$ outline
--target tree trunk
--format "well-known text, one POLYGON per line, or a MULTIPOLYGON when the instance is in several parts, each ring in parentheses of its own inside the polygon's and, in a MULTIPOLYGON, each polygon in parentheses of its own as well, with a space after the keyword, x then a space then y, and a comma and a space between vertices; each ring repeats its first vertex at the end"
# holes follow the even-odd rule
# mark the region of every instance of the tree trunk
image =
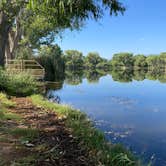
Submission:
POLYGON ((8 34, 10 27, 10 26, 7 21, 7 19, 4 13, 2 12, 0 12, 0 65, 3 66, 4 66, 5 60, 5 50, 8 38, 8 34))
POLYGON ((20 18, 22 11, 23 10, 21 10, 18 16, 18 18, 17 16, 15 20, 16 24, 16 29, 14 32, 12 28, 10 30, 8 34, 8 39, 6 45, 5 52, 5 56, 9 59, 13 59, 15 58, 15 54, 14 54, 16 49, 17 49, 19 41, 21 40, 22 32, 22 30, 20 22, 20 18))
POLYGON ((0 33, 0 66, 4 66, 5 58, 5 51, 6 41, 6 37, 4 37, 3 33, 0 33))
POLYGON ((5 50, 5 56, 6 60, 8 60, 12 59, 12 55, 10 51, 10 48, 9 37, 6 43, 5 50))

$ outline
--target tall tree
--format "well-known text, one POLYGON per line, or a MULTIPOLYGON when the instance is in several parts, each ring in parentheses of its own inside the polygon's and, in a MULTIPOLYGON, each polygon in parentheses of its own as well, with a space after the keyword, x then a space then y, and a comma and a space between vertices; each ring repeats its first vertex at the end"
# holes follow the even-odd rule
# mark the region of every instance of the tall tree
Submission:
POLYGON ((19 29, 20 31, 19 25, 20 27, 19 21, 19 17, 22 10, 21 5, 23 8, 23 6, 25 2, 21 0, 1 0, 0 3, 0 65, 3 65, 4 63, 5 53, 6 51, 6 54, 13 51, 13 50, 16 46, 17 40, 19 40, 20 36, 18 35, 20 34, 19 29))
POLYGON ((139 68, 143 68, 147 67, 146 56, 142 55, 136 55, 133 57, 134 63, 134 67, 139 68))
POLYGON ((132 68, 133 64, 133 54, 131 53, 117 53, 119 54, 114 54, 112 59, 111 62, 112 67, 116 67, 114 68, 119 67, 132 68))
POLYGON ((41 44, 46 44, 50 43, 54 41, 54 37, 65 29, 70 28, 71 30, 75 29, 79 29, 87 19, 93 19, 97 20, 102 18, 105 9, 109 9, 110 15, 114 14, 118 15, 118 11, 123 13, 125 9, 121 3, 117 0, 79 0, 81 1, 75 0, 1 0, 0 3, 0 65, 4 65, 5 53, 6 49, 6 56, 12 59, 15 48, 17 48, 18 44, 22 38, 24 38, 30 42, 28 46, 37 46, 41 44))
POLYGON ((88 53, 88 54, 85 58, 85 67, 88 68, 95 69, 98 64, 102 62, 103 62, 103 60, 97 52, 92 52, 88 53))
POLYGON ((78 70, 82 69, 83 68, 84 60, 85 57, 83 56, 82 52, 80 52, 76 50, 66 50, 64 56, 65 65, 67 69, 78 70))
POLYGON ((149 55, 146 59, 147 64, 149 69, 152 69, 157 68, 155 69, 160 68, 160 59, 158 55, 149 55))

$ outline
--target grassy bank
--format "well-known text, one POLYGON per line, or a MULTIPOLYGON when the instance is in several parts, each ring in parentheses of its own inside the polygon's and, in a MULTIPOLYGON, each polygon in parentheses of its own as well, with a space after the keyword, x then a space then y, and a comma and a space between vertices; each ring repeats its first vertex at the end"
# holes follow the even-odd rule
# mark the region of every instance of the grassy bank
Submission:
MULTIPOLYGON (((60 129, 60 133, 63 133, 64 128, 67 130, 68 136, 62 141, 59 142, 59 147, 63 146, 62 142, 71 138, 73 139, 71 142, 67 142, 63 150, 66 151, 67 147, 66 145, 71 144, 72 149, 67 153, 73 154, 71 153, 77 154, 74 151, 72 143, 74 139, 74 141, 82 149, 79 151, 85 151, 87 155, 86 157, 89 162, 90 159, 91 165, 98 166, 135 166, 140 165, 139 161, 130 152, 120 145, 115 145, 107 142, 103 134, 93 126, 92 122, 89 120, 85 114, 68 106, 52 103, 45 99, 39 95, 32 95, 31 97, 23 98, 17 98, 17 100, 24 100, 20 103, 14 102, 7 98, 8 97, 0 92, 0 103, 1 101, 0 114, 1 132, 0 143, 11 143, 13 147, 13 142, 16 142, 16 144, 14 143, 13 153, 17 154, 14 162, 11 162, 12 158, 8 157, 12 164, 23 165, 29 164, 36 165, 41 162, 57 161, 62 160, 61 154, 57 154, 58 150, 56 141, 51 142, 50 146, 50 138, 54 137, 54 133, 56 133, 56 130, 52 132, 45 131, 45 127, 38 128, 37 126, 40 126, 44 119, 46 124, 51 124, 55 122, 51 120, 55 116, 57 120, 56 124, 63 122, 65 126, 60 129), (44 115, 41 122, 39 121, 35 122, 34 120, 44 115), (30 101, 33 105, 30 104, 28 108, 22 108, 30 101), (26 147, 27 143, 33 144, 33 148, 26 147), (23 158, 20 158, 20 153, 26 152, 23 158), (49 114, 49 119, 45 118, 49 114), (56 148, 56 152, 51 150, 56 148), (34 119, 34 113, 36 114, 34 119)), ((52 130, 52 126, 47 125, 46 129, 49 128, 52 130)))
MULTIPOLYGON (((69 145, 68 149, 68 153, 71 153, 73 157, 78 152, 74 147, 81 148, 80 156, 76 155, 79 159, 79 165, 81 161, 79 157, 83 154, 84 158, 88 161, 92 162, 94 166, 135 166, 140 165, 139 161, 132 155, 132 153, 120 145, 115 145, 106 141, 104 134, 95 128, 92 123, 85 114, 68 106, 52 103, 40 95, 34 95, 38 90, 38 82, 26 73, 14 74, 1 70, 0 71, 0 90, 1 90, 11 96, 25 96, 33 95, 30 97, 17 98, 17 103, 13 102, 13 97, 8 97, 4 93, 0 93, 0 140, 8 144, 9 143, 8 147, 12 147, 13 152, 11 153, 17 154, 15 163, 30 164, 37 165, 43 162, 55 163, 59 162, 63 162, 65 157, 65 163, 70 162, 69 158, 70 154, 59 154, 59 151, 66 151, 66 147, 62 147, 61 143, 67 140, 66 145, 69 145), (54 127, 60 126, 60 133, 63 133, 62 138, 65 134, 64 140, 60 141, 57 149, 57 143, 54 139, 50 144, 49 139, 55 137, 59 139, 59 133, 55 134, 57 130, 48 124, 54 124, 54 127), (20 153, 17 149, 17 147, 26 152, 28 156, 25 155, 23 160, 20 160, 20 153), (34 146, 30 151, 27 147, 27 143, 34 146), (43 125, 43 119, 45 124, 44 127, 39 127, 43 125), (51 130, 52 132, 45 131, 45 129, 51 130), (56 149, 55 153, 51 149, 56 149), (60 124, 62 120, 64 123, 60 124), (48 116, 48 119, 44 118, 48 116)), ((13 159, 9 157, 9 163, 13 159)), ((74 157, 73 159, 72 163, 75 163, 74 157)), ((2 149, 0 153, 4 153, 2 149)), ((9 152, 9 156, 13 157, 9 152)), ((4 147, 4 144, 0 145, 4 147)))
POLYGON ((43 96, 37 95, 36 95, 31 96, 31 97, 33 104, 37 105, 37 106, 45 108, 45 109, 55 111, 58 115, 60 119, 65 119, 65 124, 71 131, 71 132, 77 140, 79 144, 89 152, 89 157, 94 161, 95 165, 118 166, 133 166, 140 165, 140 164, 132 154, 131 152, 130 152, 120 145, 115 145, 108 143, 105 139, 104 135, 99 130, 95 129, 93 125, 90 120, 89 120, 85 114, 68 106, 52 103, 42 97, 43 96))

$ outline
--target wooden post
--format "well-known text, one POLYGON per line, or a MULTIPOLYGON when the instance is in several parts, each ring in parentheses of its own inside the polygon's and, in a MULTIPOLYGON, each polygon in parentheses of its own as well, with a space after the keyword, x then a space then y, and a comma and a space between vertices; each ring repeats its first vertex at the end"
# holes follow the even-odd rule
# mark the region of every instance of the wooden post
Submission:
POLYGON ((23 60, 21 60, 21 71, 23 71, 23 60))
POLYGON ((23 72, 25 69, 25 60, 21 60, 23 61, 23 67, 22 65, 23 68, 23 72))

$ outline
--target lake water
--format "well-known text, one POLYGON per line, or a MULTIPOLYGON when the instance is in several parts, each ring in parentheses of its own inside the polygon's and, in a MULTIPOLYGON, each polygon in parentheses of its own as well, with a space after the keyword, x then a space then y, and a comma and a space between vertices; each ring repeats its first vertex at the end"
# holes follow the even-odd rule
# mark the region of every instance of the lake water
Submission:
POLYGON ((129 148, 137 155, 141 157, 146 161, 152 161, 155 166, 166 166, 166 84, 159 81, 155 80, 142 79, 142 81, 137 81, 131 78, 124 82, 114 78, 110 75, 106 75, 101 77, 94 81, 90 80, 91 77, 85 78, 76 77, 72 83, 71 80, 73 79, 67 79, 64 82, 62 87, 58 90, 50 90, 47 92, 59 97, 60 103, 68 104, 84 112, 93 120, 96 127, 103 131, 107 139, 114 143, 121 143, 129 148))

